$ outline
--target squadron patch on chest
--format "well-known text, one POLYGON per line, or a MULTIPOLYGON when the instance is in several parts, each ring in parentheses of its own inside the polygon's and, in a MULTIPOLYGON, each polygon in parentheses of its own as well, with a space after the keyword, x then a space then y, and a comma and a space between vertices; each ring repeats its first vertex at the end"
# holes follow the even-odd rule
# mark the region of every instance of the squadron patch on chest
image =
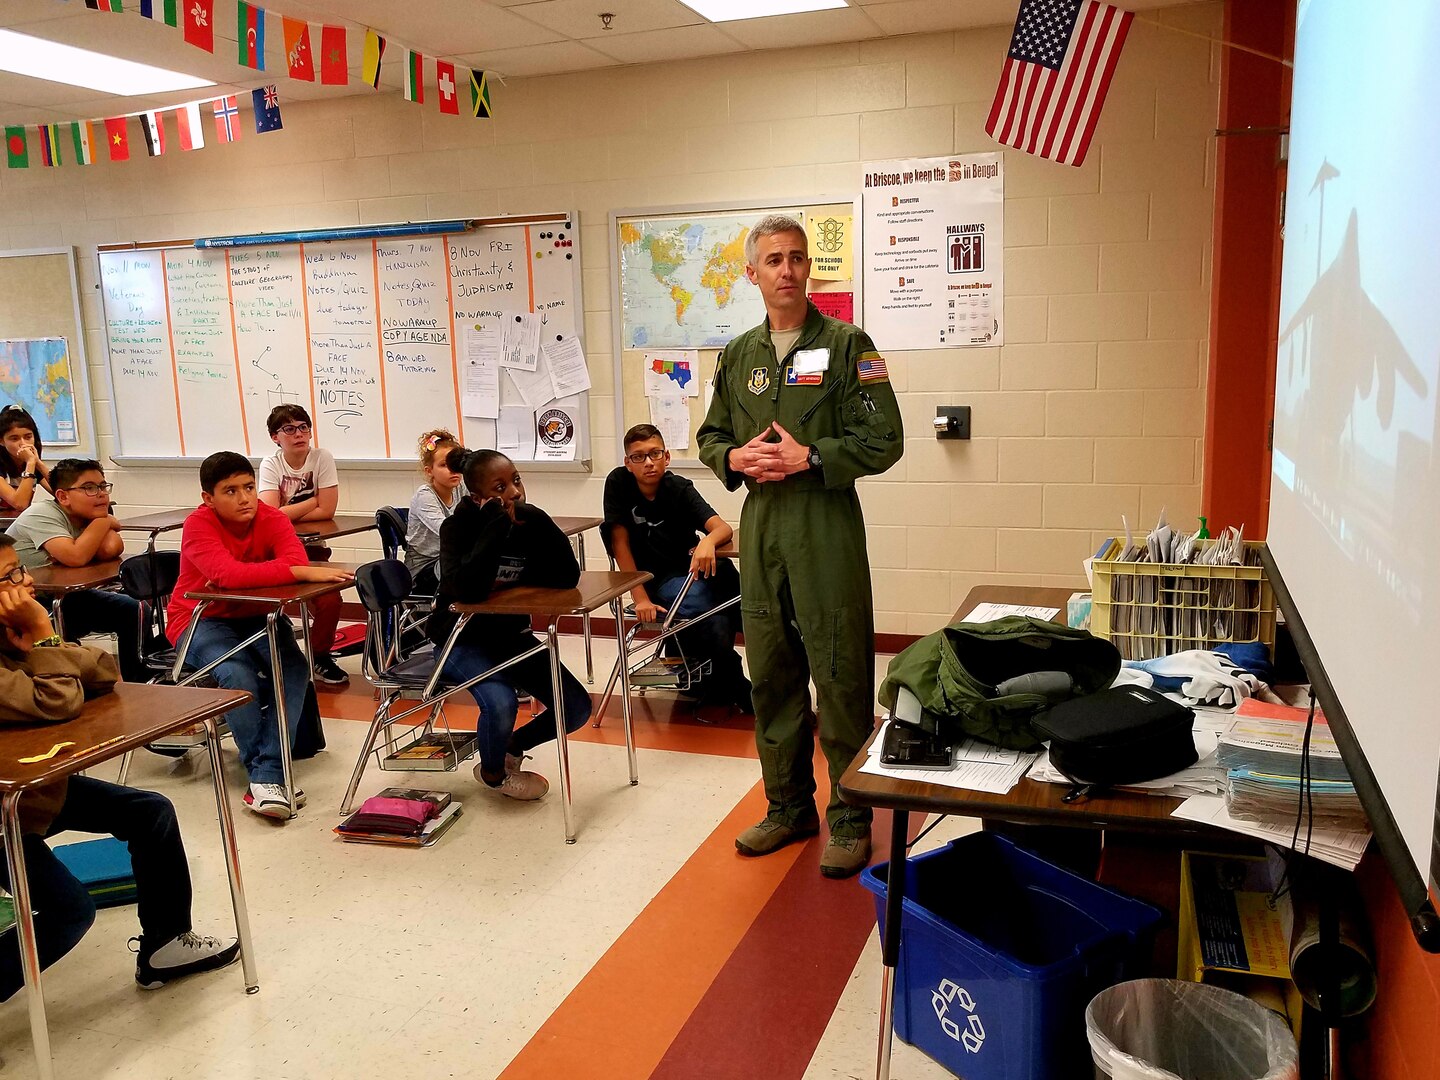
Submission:
POLYGON ((755 395, 763 394, 769 388, 770 382, 768 367, 756 367, 751 370, 749 380, 747 385, 750 392, 755 395))

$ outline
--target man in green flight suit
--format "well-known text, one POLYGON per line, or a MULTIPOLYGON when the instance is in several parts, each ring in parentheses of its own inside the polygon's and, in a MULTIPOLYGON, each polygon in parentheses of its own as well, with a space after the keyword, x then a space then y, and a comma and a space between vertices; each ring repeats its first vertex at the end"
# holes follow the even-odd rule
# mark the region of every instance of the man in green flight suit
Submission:
POLYGON ((837 782, 874 728, 873 608, 864 524, 854 480, 889 469, 904 453, 901 419, 884 360, 861 329, 823 315, 805 296, 810 267, 804 228, 791 217, 770 214, 746 237, 747 278, 760 288, 768 320, 734 339, 719 356, 711 406, 697 436, 700 457, 732 491, 743 482, 748 488, 740 523, 743 626, 756 716, 756 739, 769 806, 766 818, 736 838, 741 855, 760 856, 817 833, 809 680, 817 684, 820 739, 833 786, 826 816, 830 837, 821 858, 821 872, 828 877, 851 877, 870 860, 870 811, 841 803, 837 782))

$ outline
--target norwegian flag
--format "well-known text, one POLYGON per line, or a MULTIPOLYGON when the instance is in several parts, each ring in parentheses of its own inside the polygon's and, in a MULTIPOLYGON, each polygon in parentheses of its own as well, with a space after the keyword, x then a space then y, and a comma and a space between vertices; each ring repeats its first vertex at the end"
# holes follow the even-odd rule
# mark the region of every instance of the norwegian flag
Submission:
POLYGON ((236 141, 239 136, 237 96, 233 95, 212 101, 217 141, 223 143, 236 141))
POLYGON ((998 90, 984 130, 999 142, 1031 154, 1078 167, 1083 163, 1134 13, 1094 0, 1022 0, 998 90))

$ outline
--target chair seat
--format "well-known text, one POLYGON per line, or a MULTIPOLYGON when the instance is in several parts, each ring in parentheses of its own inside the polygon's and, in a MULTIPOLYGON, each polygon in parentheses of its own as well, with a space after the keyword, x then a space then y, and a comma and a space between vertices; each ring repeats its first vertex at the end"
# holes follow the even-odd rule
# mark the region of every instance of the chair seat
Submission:
POLYGON ((379 682, 385 685, 404 687, 423 687, 434 673, 436 657, 432 649, 427 648, 395 664, 386 670, 379 682))

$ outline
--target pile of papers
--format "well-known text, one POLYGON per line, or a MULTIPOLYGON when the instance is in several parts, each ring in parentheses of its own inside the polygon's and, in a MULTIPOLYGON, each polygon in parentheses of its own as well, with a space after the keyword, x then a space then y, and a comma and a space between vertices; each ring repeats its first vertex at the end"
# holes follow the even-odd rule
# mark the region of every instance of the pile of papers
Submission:
MULTIPOLYGON (((1226 808, 1224 797, 1217 795, 1197 795, 1189 798, 1172 813, 1173 817, 1199 822, 1275 844, 1283 849, 1291 849, 1295 830, 1293 817, 1288 824, 1251 821, 1233 817, 1226 808)), ((1350 871, 1358 865, 1370 838, 1370 832, 1328 829, 1317 826, 1308 834, 1303 821, 1292 850, 1308 855, 1350 871)))
POLYGON ((866 762, 859 772, 959 789, 965 789, 997 794, 1009 793, 1035 761, 1038 755, 1009 750, 972 739, 966 739, 955 750, 955 764, 948 769, 897 768, 881 764, 880 757, 889 720, 887 718, 869 748, 866 762))

